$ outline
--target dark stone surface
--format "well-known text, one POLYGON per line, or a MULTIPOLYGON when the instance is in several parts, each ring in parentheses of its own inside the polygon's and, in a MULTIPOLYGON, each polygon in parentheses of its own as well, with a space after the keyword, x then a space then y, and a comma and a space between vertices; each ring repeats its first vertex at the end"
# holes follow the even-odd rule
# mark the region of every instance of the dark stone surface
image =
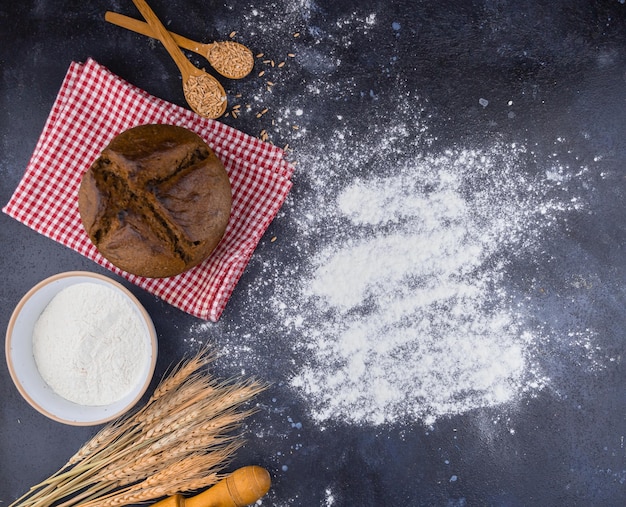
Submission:
MULTIPOLYGON (((439 419, 431 428, 416 420, 378 426, 334 421, 322 427, 308 418, 306 404, 284 385, 294 354, 286 341, 274 336, 250 344, 263 361, 245 372, 274 383, 260 399, 262 410, 249 422, 250 438, 233 465, 256 463, 268 467, 275 483, 263 505, 345 506, 617 506, 626 504, 626 373, 623 360, 625 339, 626 219, 626 5, 618 0, 590 1, 348 1, 215 2, 154 0, 151 4, 171 30, 202 40, 225 39, 231 31, 254 51, 283 55, 292 49, 292 34, 299 30, 298 61, 283 74, 279 92, 266 99, 275 111, 299 98, 309 134, 291 139, 290 129, 276 127, 274 140, 279 146, 288 143, 295 154, 332 136, 336 114, 355 119, 353 137, 368 137, 372 125, 398 107, 398 95, 420 95, 427 103, 432 152, 466 145, 481 146, 497 139, 531 146, 527 171, 533 173, 532 160, 553 160, 564 165, 592 167, 586 181, 571 181, 586 198, 590 212, 576 214, 545 238, 543 257, 514 259, 505 281, 536 323, 562 321, 594 331, 597 370, 585 368, 585 352, 546 343, 533 352, 550 375, 552 388, 522 398, 516 406, 490 407, 439 419), (305 87, 326 74, 329 80, 348 80, 361 94, 313 95, 305 87), (371 29, 352 33, 351 44, 344 46, 338 21, 354 14, 377 14, 371 29), (577 276, 593 284, 594 289, 581 294, 570 282, 577 276), (265 14, 262 28, 254 29, 254 10, 265 14), (289 421, 302 421, 303 430, 295 431, 289 421), (489 98, 489 108, 478 104, 481 97, 489 98)), ((131 2, 98 0, 93 2, 37 0, 0 5, 0 202, 4 205, 19 182, 70 62, 92 57, 118 75, 154 95, 184 106, 179 74, 164 50, 157 44, 103 22, 106 9, 138 17, 131 2)), ((6 505, 58 468, 98 428, 77 428, 55 423, 34 411, 15 390, 3 358, 0 379, 0 504, 6 505)), ((28 289, 47 276, 70 270, 106 271, 2 214, 0 218, 0 328, 5 329, 14 306, 28 289)), ((246 342, 244 322, 240 322, 247 296, 245 288, 263 276, 262 262, 297 263, 302 251, 270 248, 269 239, 261 243, 218 325, 206 325, 204 338, 220 347, 226 333, 229 345, 246 342)), ((155 379, 195 346, 190 341, 198 321, 135 287, 130 287, 154 318, 161 349, 155 379)), ((254 136, 264 126, 252 115, 222 121, 254 136)), ((381 159, 391 163, 404 152, 419 149, 418 131, 381 159)), ((252 78, 229 84, 229 91, 251 97, 258 93, 259 81, 252 78)), ((294 226, 287 215, 271 226, 267 237, 288 235, 294 226)), ((307 191, 307 179, 296 172, 292 199, 296 207, 307 191)), ((215 367, 225 376, 238 373, 228 362, 215 367)), ((271 311, 259 315, 271 327, 271 311)))

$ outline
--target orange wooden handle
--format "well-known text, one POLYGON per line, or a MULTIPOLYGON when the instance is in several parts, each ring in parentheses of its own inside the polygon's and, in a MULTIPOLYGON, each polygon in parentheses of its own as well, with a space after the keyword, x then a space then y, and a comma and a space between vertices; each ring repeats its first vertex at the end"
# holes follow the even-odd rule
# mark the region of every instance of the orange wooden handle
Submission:
POLYGON ((190 73, 190 69, 195 69, 183 53, 165 27, 145 0, 132 0, 135 5, 153 31, 154 35, 160 40, 181 71, 184 79, 188 77, 190 73))
POLYGON ((257 466, 246 466, 237 470, 207 490, 193 497, 185 498, 180 495, 175 495, 157 503, 152 507, 244 507, 255 502, 266 494, 269 490, 271 482, 269 474, 264 468, 257 466))
MULTIPOLYGON (((147 23, 121 14, 110 11, 106 11, 105 16, 105 20, 110 23, 143 35, 158 39, 158 37, 147 23)), ((169 33, 177 44, 179 46, 191 51, 200 51, 203 46, 208 46, 208 44, 202 44, 170 31, 169 33)))

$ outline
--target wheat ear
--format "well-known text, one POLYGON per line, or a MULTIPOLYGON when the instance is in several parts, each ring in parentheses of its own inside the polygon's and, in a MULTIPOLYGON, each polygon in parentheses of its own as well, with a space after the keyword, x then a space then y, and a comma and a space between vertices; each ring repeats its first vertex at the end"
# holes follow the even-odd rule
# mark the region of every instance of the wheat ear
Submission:
POLYGON ((8 507, 74 507, 82 503, 86 507, 120 505, 159 498, 159 491, 184 491, 210 485, 216 481, 220 472, 244 442, 243 436, 233 433, 253 411, 242 407, 267 387, 255 381, 217 382, 201 369, 215 357, 206 348, 196 356, 179 364, 163 379, 146 405, 137 411, 105 427, 75 453, 64 467, 13 503, 8 507))

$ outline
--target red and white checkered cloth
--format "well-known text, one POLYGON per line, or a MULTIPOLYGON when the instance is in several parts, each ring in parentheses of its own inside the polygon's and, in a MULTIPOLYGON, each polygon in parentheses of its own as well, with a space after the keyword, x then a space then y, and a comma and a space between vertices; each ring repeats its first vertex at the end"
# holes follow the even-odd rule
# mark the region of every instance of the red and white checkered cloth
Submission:
POLYGON ((70 66, 23 177, 13 195, 2 211, 38 232, 80 253, 184 311, 203 319, 217 321, 260 239, 282 205, 291 187, 290 179, 294 168, 284 159, 282 150, 214 120, 203 118, 191 111, 155 97, 123 80, 90 58, 83 64, 73 62, 70 66), (223 239, 211 256, 200 265, 175 277, 155 279, 138 277, 119 270, 100 255, 83 228, 78 209, 78 191, 82 175, 116 135, 132 127, 151 123, 173 124, 192 130, 202 137, 225 165, 232 185, 233 201, 231 218, 223 239))

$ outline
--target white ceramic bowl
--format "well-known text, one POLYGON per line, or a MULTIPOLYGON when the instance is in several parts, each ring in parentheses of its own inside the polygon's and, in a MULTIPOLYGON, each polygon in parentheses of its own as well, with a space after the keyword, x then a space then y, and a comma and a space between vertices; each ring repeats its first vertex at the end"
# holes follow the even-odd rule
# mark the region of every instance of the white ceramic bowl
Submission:
POLYGON ((150 383, 154 372, 157 355, 157 338, 152 320, 137 299, 122 285, 104 276, 88 272, 75 271, 58 274, 42 281, 33 287, 21 300, 16 307, 10 319, 6 335, 6 359, 11 376, 18 390, 28 403, 41 413, 54 420, 70 425, 83 426, 100 424, 116 418, 134 406, 144 394, 150 383), (86 282, 106 285, 124 296, 131 304, 145 327, 145 340, 149 342, 151 352, 148 360, 144 365, 139 381, 125 397, 111 404, 100 406, 85 406, 69 401, 55 393, 41 377, 34 358, 32 337, 35 324, 40 315, 57 293, 71 285, 86 282))

